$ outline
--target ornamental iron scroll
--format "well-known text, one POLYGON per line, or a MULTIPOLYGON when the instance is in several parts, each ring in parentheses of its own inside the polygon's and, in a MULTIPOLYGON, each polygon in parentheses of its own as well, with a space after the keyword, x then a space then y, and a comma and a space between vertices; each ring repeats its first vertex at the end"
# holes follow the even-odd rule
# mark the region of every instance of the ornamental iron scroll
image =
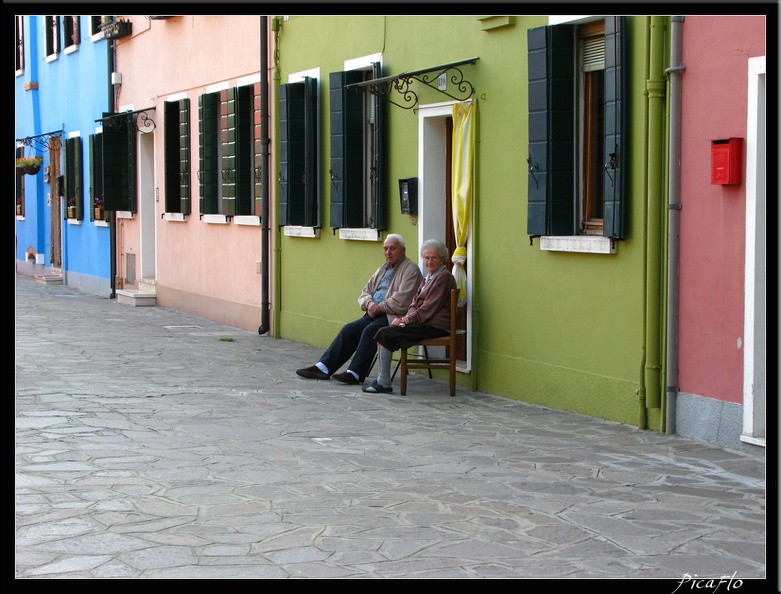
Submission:
POLYGON ((362 92, 368 92, 374 95, 386 97, 389 102, 403 109, 411 109, 415 108, 419 100, 417 92, 412 88, 413 82, 418 82, 456 101, 464 101, 470 98, 475 92, 474 85, 465 79, 463 73, 459 67, 468 64, 475 64, 478 58, 471 58, 466 60, 403 73, 396 75, 350 84, 345 88, 353 88, 362 92), (447 92, 439 83, 443 75, 455 88, 455 92, 447 92), (391 99, 395 91, 398 102, 391 99))
POLYGON ((116 113, 94 121, 98 122, 102 122, 104 126, 108 126, 125 133, 130 133, 134 128, 143 134, 148 134, 155 130, 156 126, 155 122, 147 112, 155 110, 155 107, 151 107, 140 110, 116 113))
POLYGON ((56 150, 61 147, 61 141, 62 131, 55 131, 16 139, 16 142, 26 147, 30 147, 38 151, 46 151, 50 149, 56 150))

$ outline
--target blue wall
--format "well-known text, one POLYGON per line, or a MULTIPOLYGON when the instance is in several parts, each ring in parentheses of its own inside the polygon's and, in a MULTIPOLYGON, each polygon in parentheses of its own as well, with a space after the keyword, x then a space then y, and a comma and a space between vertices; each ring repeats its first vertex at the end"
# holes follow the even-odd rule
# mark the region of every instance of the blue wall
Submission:
MULTIPOLYGON (((62 224, 62 270, 68 283, 98 294, 110 294, 110 231, 108 226, 93 223, 90 219, 91 197, 90 193, 89 136, 94 133, 104 112, 109 111, 109 42, 99 35, 93 40, 90 35, 90 16, 79 16, 79 42, 75 50, 65 48, 63 17, 60 17, 60 51, 55 59, 47 61, 45 40, 45 16, 24 16, 24 69, 15 79, 15 138, 19 139, 54 132, 61 132, 63 144, 68 137, 78 134, 82 137, 83 172, 82 207, 83 219, 80 224, 68 224, 63 218, 63 212, 51 212, 51 194, 56 190, 56 182, 45 183, 43 172, 33 176, 25 175, 25 217, 16 221, 16 253, 17 269, 32 273, 50 272, 52 243, 50 221, 52 216, 60 217, 62 224), (31 268, 26 259, 29 247, 44 255, 42 265, 31 268), (24 90, 27 83, 37 83, 38 89, 24 90)), ((44 157, 44 167, 50 164, 48 151, 34 144, 25 148, 25 154, 35 153, 44 157)), ((61 168, 65 165, 61 157, 61 168)))

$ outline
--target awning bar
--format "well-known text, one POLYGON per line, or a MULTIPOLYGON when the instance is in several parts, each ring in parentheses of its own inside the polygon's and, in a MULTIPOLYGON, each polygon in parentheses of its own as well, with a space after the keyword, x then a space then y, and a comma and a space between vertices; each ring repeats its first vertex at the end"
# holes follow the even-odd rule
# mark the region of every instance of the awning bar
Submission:
POLYGON ((140 132, 145 134, 151 132, 155 129, 156 125, 146 112, 156 110, 155 106, 133 111, 118 112, 102 118, 93 120, 120 130, 123 126, 127 127, 127 123, 132 121, 140 132))
POLYGON ((412 109, 417 105, 418 95, 410 87, 413 81, 419 82, 455 100, 460 101, 466 100, 474 94, 474 86, 468 81, 464 80, 463 75, 459 67, 468 64, 475 64, 479 58, 475 57, 469 59, 379 78, 346 85, 346 88, 353 88, 357 90, 387 97, 388 101, 404 109, 412 109), (404 104, 393 101, 389 96, 393 91, 397 92, 404 104), (448 83, 456 86, 453 94, 447 91, 448 83), (441 80, 439 79, 447 73, 447 78, 441 80))
MULTIPOLYGON (((29 146, 41 150, 49 150, 51 140, 56 138, 58 142, 62 134, 62 130, 54 131, 15 139, 17 143, 21 143, 25 146, 29 146)), ((60 147, 58 143, 57 148, 60 147)))

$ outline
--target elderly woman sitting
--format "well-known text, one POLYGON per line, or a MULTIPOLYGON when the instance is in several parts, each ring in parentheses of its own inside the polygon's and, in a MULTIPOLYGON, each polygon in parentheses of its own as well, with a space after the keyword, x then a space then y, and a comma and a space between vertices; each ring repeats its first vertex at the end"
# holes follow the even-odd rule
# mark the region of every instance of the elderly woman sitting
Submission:
POLYGON ((425 280, 414 297, 406 314, 392 320, 389 326, 379 329, 374 337, 378 344, 379 375, 370 385, 361 388, 364 393, 392 393, 391 370, 392 352, 402 348, 406 349, 417 344, 424 339, 448 335, 450 328, 450 292, 457 287, 455 279, 447 269, 448 249, 444 243, 435 239, 428 239, 422 243, 421 253, 427 273, 425 280))

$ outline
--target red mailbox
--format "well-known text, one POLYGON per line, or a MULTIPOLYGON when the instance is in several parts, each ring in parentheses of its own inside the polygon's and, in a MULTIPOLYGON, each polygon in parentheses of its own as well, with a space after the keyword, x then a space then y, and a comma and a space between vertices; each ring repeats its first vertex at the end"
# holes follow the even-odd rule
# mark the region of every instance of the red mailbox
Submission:
POLYGON ((742 180, 741 170, 743 138, 728 138, 730 139, 713 140, 711 147, 711 184, 720 184, 725 185, 740 184, 742 180))

